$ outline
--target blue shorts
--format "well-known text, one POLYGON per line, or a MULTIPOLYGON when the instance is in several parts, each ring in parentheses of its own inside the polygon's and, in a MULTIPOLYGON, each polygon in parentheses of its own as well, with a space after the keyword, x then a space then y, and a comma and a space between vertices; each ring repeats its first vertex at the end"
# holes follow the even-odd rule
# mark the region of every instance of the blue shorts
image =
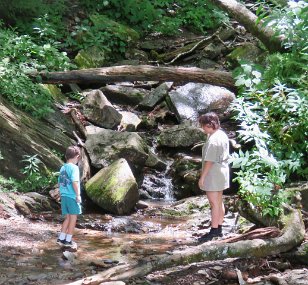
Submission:
POLYGON ((81 204, 76 202, 76 200, 72 198, 64 196, 61 196, 61 205, 62 215, 66 215, 68 214, 75 215, 79 215, 82 213, 81 208, 81 204))

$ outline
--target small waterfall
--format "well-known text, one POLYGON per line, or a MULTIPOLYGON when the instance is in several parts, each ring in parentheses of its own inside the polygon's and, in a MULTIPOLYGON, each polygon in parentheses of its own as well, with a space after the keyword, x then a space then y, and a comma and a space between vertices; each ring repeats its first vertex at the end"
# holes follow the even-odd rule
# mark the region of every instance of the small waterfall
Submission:
POLYGON ((167 165, 166 170, 161 173, 160 182, 161 180, 161 186, 159 187, 158 188, 159 191, 164 194, 164 200, 167 201, 173 201, 174 199, 173 188, 172 179, 169 174, 170 167, 172 163, 173 162, 169 160, 168 162, 167 160, 167 165))
MULTIPOLYGON (((149 170, 149 172, 145 173, 143 183, 141 188, 148 193, 153 199, 157 199, 165 201, 175 201, 173 190, 172 178, 170 176, 170 168, 173 161, 169 159, 163 159, 166 164, 166 169, 162 171, 153 170, 149 170)), ((157 144, 155 139, 151 148, 149 149, 156 155, 158 155, 156 151, 157 144)))

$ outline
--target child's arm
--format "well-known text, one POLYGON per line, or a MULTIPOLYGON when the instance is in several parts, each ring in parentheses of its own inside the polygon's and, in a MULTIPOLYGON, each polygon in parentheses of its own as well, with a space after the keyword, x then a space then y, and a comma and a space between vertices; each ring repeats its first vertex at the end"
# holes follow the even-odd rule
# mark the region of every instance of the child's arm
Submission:
POLYGON ((79 182, 77 181, 73 181, 72 184, 74 190, 76 194, 76 202, 79 203, 81 202, 81 198, 79 188, 79 182))

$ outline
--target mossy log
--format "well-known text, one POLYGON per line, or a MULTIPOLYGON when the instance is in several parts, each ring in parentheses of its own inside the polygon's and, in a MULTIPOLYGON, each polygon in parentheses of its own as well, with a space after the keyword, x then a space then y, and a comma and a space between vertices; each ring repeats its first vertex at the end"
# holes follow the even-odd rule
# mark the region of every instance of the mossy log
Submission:
POLYGON ((283 50, 282 42, 282 38, 276 36, 273 30, 266 26, 262 25, 263 21, 257 21, 258 17, 241 3, 240 3, 235 0, 211 0, 212 3, 225 11, 232 17, 245 27, 246 30, 252 34, 261 41, 268 50, 272 52, 281 51, 283 50))
POLYGON ((135 277, 145 276, 151 272, 165 269, 170 267, 204 261, 217 260, 228 258, 243 257, 247 258, 252 257, 264 257, 277 254, 288 251, 292 249, 303 241, 305 232, 305 228, 299 210, 290 209, 288 213, 282 217, 281 222, 285 225, 279 237, 271 238, 265 240, 261 239, 247 240, 230 243, 221 242, 219 243, 211 242, 189 247, 183 250, 176 250, 169 254, 164 254, 154 257, 150 257, 142 262, 132 265, 125 265, 117 266, 99 274, 71 283, 69 285, 94 285, 109 281, 126 280, 135 277))
POLYGON ((59 72, 43 72, 36 74, 32 74, 32 78, 38 76, 42 82, 46 83, 59 84, 80 83, 84 83, 88 84, 93 83, 99 83, 103 84, 127 81, 168 81, 185 83, 186 82, 191 82, 206 83, 227 88, 233 91, 235 90, 234 80, 230 72, 207 70, 199 68, 171 67, 160 67, 145 65, 133 66, 126 65, 122 66, 117 66, 102 68, 97 68, 59 72))

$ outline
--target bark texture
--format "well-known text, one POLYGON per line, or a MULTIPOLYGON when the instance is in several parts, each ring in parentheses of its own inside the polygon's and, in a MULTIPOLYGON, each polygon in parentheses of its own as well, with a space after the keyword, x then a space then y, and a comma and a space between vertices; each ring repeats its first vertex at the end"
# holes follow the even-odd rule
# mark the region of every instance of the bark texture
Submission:
POLYGON ((69 284, 71 285, 83 285, 87 284, 94 285, 109 281, 126 280, 134 277, 145 276, 151 272, 158 270, 162 270, 173 266, 189 264, 195 262, 214 260, 219 260, 227 258, 244 257, 264 257, 277 254, 288 251, 301 243, 304 239, 305 229, 299 210, 294 210, 290 209, 288 214, 284 216, 282 221, 285 225, 279 237, 271 238, 265 240, 261 239, 248 240, 231 243, 219 242, 221 243, 209 242, 182 250, 176 250, 169 254, 165 254, 149 258, 141 263, 132 265, 125 265, 117 266, 99 274, 69 284))
POLYGON ((268 27, 262 25, 262 20, 257 24, 257 16, 248 9, 242 4, 234 0, 211 0, 211 2, 219 7, 228 13, 232 17, 245 27, 245 29, 259 39, 265 46, 268 50, 272 52, 279 51, 283 50, 282 39, 274 35, 274 31, 268 27))
POLYGON ((212 84, 213 85, 225 87, 233 91, 236 89, 234 83, 231 73, 222 71, 205 70, 200 68, 170 67, 158 67, 146 65, 135 66, 125 65, 123 66, 117 66, 102 68, 97 68, 78 70, 63 72, 56 72, 33 74, 34 78, 37 74, 44 83, 60 84, 79 83, 100 83, 104 84, 108 83, 128 81, 169 81, 186 83, 184 82, 195 82, 212 84))

